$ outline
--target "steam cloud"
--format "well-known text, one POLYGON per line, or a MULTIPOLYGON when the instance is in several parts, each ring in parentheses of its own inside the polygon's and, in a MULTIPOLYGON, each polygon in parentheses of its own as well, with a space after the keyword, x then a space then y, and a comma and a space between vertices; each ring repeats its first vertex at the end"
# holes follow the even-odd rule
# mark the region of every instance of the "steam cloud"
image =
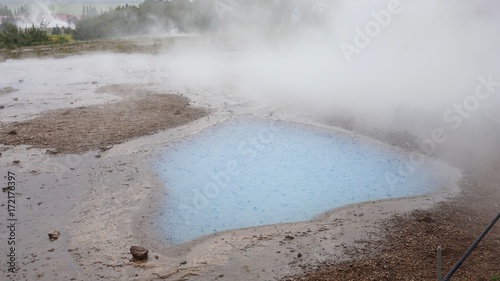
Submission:
MULTIPOLYGON (((229 76, 237 94, 270 98, 283 103, 294 101, 308 105, 314 113, 326 117, 331 116, 353 118, 356 127, 374 127, 405 130, 421 139, 431 138, 434 129, 442 128, 449 141, 448 146, 452 147, 454 143, 460 143, 460 147, 477 147, 479 142, 491 147, 500 140, 500 64, 500 38, 496 35, 500 30, 500 3, 492 0, 472 1, 427 0, 419 1, 404 0, 350 1, 329 2, 325 20, 317 24, 301 25, 300 20, 295 31, 274 39, 260 35, 249 37, 252 33, 242 29, 232 28, 229 36, 223 37, 232 44, 240 43, 240 50, 230 59, 219 57, 217 52, 192 52, 201 48, 217 50, 220 37, 202 47, 181 50, 175 53, 175 64, 167 55, 160 60, 160 67, 167 68, 178 75, 177 79, 192 83, 212 85, 226 81, 229 76), (489 80, 488 98, 474 100, 475 90, 484 79, 489 80), (357 48, 357 52, 348 57, 342 46, 346 44, 357 48), (470 132, 487 134, 480 140, 469 138, 470 132), (369 43, 356 47, 356 41, 361 37, 368 38, 369 43), (374 26, 378 19, 379 27, 374 26)), ((291 20, 297 21, 296 11, 289 16, 291 20)), ((267 8, 263 3, 262 12, 267 8)))
POLYGON ((16 26, 23 28, 31 27, 32 25, 39 26, 42 22, 47 25, 45 26, 50 28, 58 26, 59 27, 70 27, 74 28, 74 26, 56 17, 56 14, 50 8, 50 1, 36 1, 29 5, 30 9, 30 13, 25 17, 16 21, 16 26))

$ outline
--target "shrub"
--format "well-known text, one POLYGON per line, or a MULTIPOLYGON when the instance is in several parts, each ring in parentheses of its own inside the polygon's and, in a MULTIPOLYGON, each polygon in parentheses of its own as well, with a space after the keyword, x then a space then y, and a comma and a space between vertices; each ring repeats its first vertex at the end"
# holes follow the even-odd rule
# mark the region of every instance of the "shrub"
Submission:
POLYGON ((2 23, 0 27, 1 32, 0 35, 0 47, 14 47, 34 45, 50 41, 46 31, 40 28, 34 26, 25 29, 19 28, 15 25, 10 23, 2 23))

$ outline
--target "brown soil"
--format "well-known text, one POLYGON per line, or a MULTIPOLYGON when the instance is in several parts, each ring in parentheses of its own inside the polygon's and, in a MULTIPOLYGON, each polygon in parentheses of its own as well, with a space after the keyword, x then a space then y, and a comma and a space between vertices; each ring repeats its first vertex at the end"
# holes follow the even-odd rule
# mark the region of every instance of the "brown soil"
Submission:
MULTIPOLYGON (((382 242, 360 241, 361 247, 353 247, 346 249, 346 253, 354 259, 346 261, 334 261, 306 267, 303 274, 296 276, 289 276, 282 279, 291 281, 350 280, 436 280, 436 246, 442 246, 443 276, 447 273, 466 251, 478 236, 497 214, 500 209, 497 196, 499 192, 497 185, 500 176, 489 168, 489 174, 483 173, 480 178, 473 179, 466 175, 463 185, 465 189, 473 192, 464 191, 464 196, 451 202, 441 204, 433 209, 426 211, 415 211, 406 215, 399 215, 384 223, 384 238, 382 242)), ((500 223, 497 223, 486 236, 454 275, 452 280, 474 280, 495 281, 500 280, 500 223)))
POLYGON ((1 124, 0 143, 8 145, 28 145, 38 148, 52 149, 53 153, 80 153, 92 150, 101 149, 123 142, 129 139, 152 134, 162 130, 179 126, 190 122, 201 117, 206 116, 208 112, 203 109, 190 106, 188 98, 170 94, 147 94, 133 97, 116 103, 68 109, 49 111, 34 119, 21 122, 1 124))

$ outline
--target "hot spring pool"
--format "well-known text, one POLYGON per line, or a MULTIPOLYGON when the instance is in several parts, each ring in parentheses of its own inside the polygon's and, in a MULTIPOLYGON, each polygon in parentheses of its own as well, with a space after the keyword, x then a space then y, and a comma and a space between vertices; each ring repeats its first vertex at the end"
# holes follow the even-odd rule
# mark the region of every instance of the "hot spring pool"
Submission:
POLYGON ((161 226, 166 239, 175 245, 201 236, 225 230, 272 224, 305 221, 336 207, 364 201, 420 195, 432 192, 436 188, 439 177, 426 165, 422 165, 411 173, 401 172, 409 153, 401 152, 369 139, 344 132, 291 123, 258 119, 238 119, 224 122, 206 129, 201 132, 173 143, 163 151, 155 166, 167 190, 164 209, 161 216, 161 226))

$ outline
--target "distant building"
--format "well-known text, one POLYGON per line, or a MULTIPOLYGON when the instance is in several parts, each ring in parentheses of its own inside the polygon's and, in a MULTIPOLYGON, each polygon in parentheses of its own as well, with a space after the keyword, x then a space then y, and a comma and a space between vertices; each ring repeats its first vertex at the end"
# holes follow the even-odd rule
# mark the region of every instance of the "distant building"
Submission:
POLYGON ((20 16, 0 16, 0 23, 6 21, 11 21, 13 22, 22 21, 24 17, 20 16))
POLYGON ((68 25, 73 26, 77 24, 80 20, 80 17, 75 15, 63 14, 58 14, 54 17, 57 19, 68 24, 68 25))

